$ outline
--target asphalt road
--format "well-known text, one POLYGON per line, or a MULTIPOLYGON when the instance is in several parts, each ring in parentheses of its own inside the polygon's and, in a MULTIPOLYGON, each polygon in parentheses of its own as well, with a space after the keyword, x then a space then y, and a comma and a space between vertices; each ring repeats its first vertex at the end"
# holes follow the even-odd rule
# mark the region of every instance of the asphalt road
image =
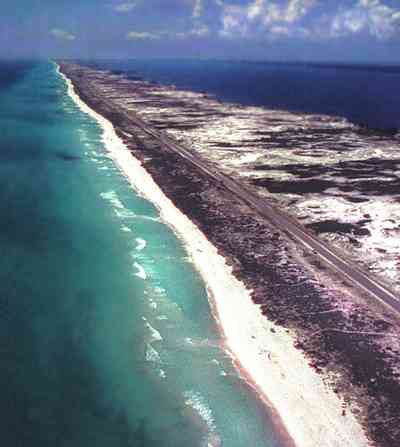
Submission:
POLYGON ((115 104, 110 104, 114 97, 108 98, 91 86, 87 85, 88 90, 92 90, 91 96, 104 103, 107 108, 114 109, 116 113, 151 136, 169 150, 176 153, 195 166, 220 186, 234 194, 261 216, 274 225, 280 232, 285 232, 301 245, 314 253, 331 270, 352 286, 361 291, 371 299, 382 304, 396 316, 400 318, 400 297, 386 285, 369 273, 364 271, 357 266, 343 254, 310 232, 295 219, 275 207, 259 196, 244 184, 226 175, 217 169, 198 154, 188 149, 150 126, 133 112, 126 110, 115 104))
POLYGON ((302 225, 293 218, 270 204, 264 199, 258 196, 243 184, 217 170, 201 157, 161 133, 156 131, 135 115, 126 113, 133 122, 145 132, 160 142, 165 147, 179 155, 191 163, 212 179, 238 197, 260 215, 276 226, 280 231, 284 231, 300 244, 309 249, 323 260, 326 265, 338 274, 351 285, 365 292, 368 296, 384 305, 388 309, 400 316, 400 298, 387 286, 371 275, 356 266, 343 255, 316 236, 307 231, 302 225))

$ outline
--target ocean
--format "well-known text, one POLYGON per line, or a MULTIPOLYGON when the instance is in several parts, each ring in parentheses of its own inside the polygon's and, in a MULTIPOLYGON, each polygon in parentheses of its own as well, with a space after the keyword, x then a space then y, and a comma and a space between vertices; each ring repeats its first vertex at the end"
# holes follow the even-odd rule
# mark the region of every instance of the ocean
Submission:
POLYGON ((2 444, 6 446, 185 446, 278 447, 282 445, 270 415, 236 370, 230 357, 221 347, 221 337, 211 310, 204 283, 188 255, 183 242, 161 219, 157 209, 135 191, 107 153, 99 124, 80 110, 68 94, 66 84, 51 61, 36 62, 0 62, 0 231, 1 269, 0 318, 2 366, 0 370, 2 444))

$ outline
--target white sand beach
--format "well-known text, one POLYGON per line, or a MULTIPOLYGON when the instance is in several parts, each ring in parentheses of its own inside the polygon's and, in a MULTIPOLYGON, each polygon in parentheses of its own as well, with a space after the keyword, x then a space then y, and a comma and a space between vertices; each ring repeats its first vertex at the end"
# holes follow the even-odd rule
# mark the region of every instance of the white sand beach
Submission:
POLYGON ((60 73, 68 85, 68 93, 82 111, 88 114, 96 120, 104 131, 103 137, 104 143, 110 155, 136 191, 158 207, 162 220, 169 225, 181 239, 207 286, 210 302, 223 333, 225 348, 230 352, 239 368, 244 372, 243 376, 250 381, 267 405, 272 406, 279 415, 290 436, 298 447, 362 447, 370 445, 360 425, 349 411, 343 416, 341 402, 337 395, 323 383, 322 377, 311 368, 302 353, 293 346, 294 338, 284 330, 270 323, 261 313, 259 307, 252 302, 249 290, 232 275, 231 268, 199 229, 183 214, 174 205, 164 194, 149 174, 127 148, 115 132, 112 123, 87 106, 76 93, 70 80, 60 73))

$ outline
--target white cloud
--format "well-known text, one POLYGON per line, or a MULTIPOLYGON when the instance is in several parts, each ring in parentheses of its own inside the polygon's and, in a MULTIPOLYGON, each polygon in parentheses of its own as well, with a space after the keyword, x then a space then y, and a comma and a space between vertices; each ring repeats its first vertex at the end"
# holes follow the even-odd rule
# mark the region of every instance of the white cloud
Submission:
POLYGON ((252 0, 243 6, 231 1, 215 0, 221 9, 221 24, 220 35, 229 38, 266 38, 277 39, 281 37, 298 37, 331 38, 366 33, 380 40, 386 40, 400 35, 400 7, 392 7, 385 4, 385 0, 351 0, 349 7, 340 6, 335 14, 328 16, 322 16, 307 23, 304 19, 318 4, 323 5, 323 0, 252 0))
POLYGON ((297 22, 307 15, 310 10, 317 4, 317 0, 289 0, 286 5, 280 5, 276 3, 272 3, 265 0, 255 0, 253 7, 253 11, 256 10, 265 24, 271 24, 280 22, 290 24, 297 22))
POLYGON ((247 11, 247 15, 250 20, 253 20, 261 15, 263 9, 265 5, 265 1, 263 0, 255 0, 254 3, 250 4, 248 7, 247 11))
POLYGON ((288 27, 286 26, 274 26, 270 29, 270 33, 274 36, 278 37, 283 36, 290 36, 290 31, 288 27))
POLYGON ((219 5, 223 7, 222 20, 222 26, 221 35, 227 37, 233 37, 240 36, 253 37, 259 35, 281 36, 298 35, 300 28, 297 24, 318 4, 318 0, 286 0, 283 4, 276 1, 264 0, 253 0, 250 4, 246 5, 226 4, 222 1, 218 1, 219 5))
POLYGON ((181 40, 189 38, 202 38, 207 37, 210 33, 209 28, 205 25, 196 24, 193 28, 187 31, 181 32, 169 32, 165 31, 155 32, 137 32, 131 31, 126 34, 126 38, 129 40, 142 40, 140 41, 149 40, 158 40, 163 38, 168 39, 177 39, 181 40))
POLYGON ((250 21, 248 17, 248 8, 243 6, 235 5, 223 5, 222 24, 222 28, 220 32, 221 36, 226 37, 246 37, 249 33, 249 29, 250 21))
POLYGON ((156 40, 161 38, 163 34, 159 33, 141 32, 137 32, 131 31, 126 34, 126 38, 129 40, 156 40))
POLYGON ((53 28, 50 32, 50 34, 58 39, 69 41, 74 41, 76 38, 77 37, 73 34, 67 31, 57 28, 53 28))
POLYGON ((288 5, 284 13, 284 20, 288 23, 292 23, 299 20, 308 14, 308 13, 318 2, 318 0, 291 0, 288 5))
POLYGON ((209 29, 206 25, 200 24, 196 24, 192 29, 182 34, 186 37, 184 38, 193 37, 202 38, 206 37, 210 34, 210 30, 209 29))
POLYGON ((200 25, 196 25, 193 29, 188 32, 189 36, 199 37, 205 37, 209 35, 210 33, 210 32, 209 28, 205 25, 202 25, 198 24, 200 25))
POLYGON ((381 40, 389 39, 400 34, 400 9, 395 9, 386 5, 380 0, 358 0, 354 6, 348 9, 342 9, 332 18, 330 28, 330 36, 338 37, 365 32, 381 40))
POLYGON ((125 13, 129 12, 135 8, 136 6, 136 2, 124 2, 126 3, 121 3, 115 6, 114 9, 116 12, 125 13))
POLYGON ((204 11, 204 5, 203 0, 194 0, 194 4, 192 13, 192 17, 196 19, 202 16, 202 15, 204 11))

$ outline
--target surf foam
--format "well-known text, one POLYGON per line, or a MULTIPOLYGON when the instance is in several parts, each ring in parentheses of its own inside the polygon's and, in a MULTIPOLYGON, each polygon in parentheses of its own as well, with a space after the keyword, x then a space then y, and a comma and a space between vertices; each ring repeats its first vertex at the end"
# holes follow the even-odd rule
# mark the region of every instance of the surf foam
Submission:
POLYGON ((169 225, 185 244, 187 250, 207 285, 210 301, 225 337, 226 346, 238 365, 244 369, 267 406, 272 405, 276 409, 295 444, 300 447, 314 447, 320 445, 326 447, 362 447, 370 445, 361 427, 350 412, 342 416, 341 402, 337 395, 324 384, 321 376, 311 369, 304 355, 293 346, 294 339, 282 329, 269 322, 261 313, 260 308, 252 302, 249 290, 232 275, 232 269, 200 230, 183 214, 174 205, 164 194, 149 174, 127 148, 115 132, 112 123, 86 105, 75 92, 72 82, 59 72, 67 84, 69 94, 83 112, 94 118, 103 129, 103 141, 112 158, 137 192, 155 205, 159 210, 162 220, 169 225))

